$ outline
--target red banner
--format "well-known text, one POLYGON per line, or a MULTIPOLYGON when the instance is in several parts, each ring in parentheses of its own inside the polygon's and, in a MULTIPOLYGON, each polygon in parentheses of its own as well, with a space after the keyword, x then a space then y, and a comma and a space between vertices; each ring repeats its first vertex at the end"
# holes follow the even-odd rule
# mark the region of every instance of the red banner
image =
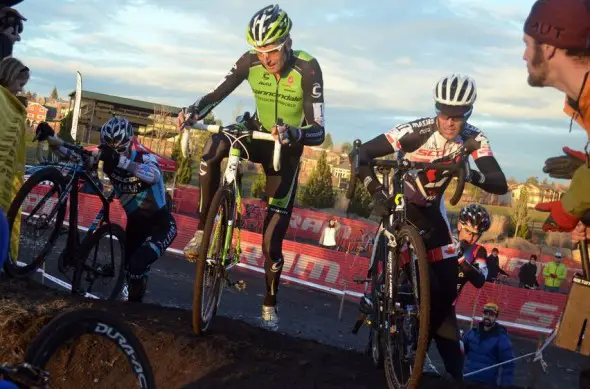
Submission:
MULTIPOLYGON (((468 284, 464 289, 457 305, 457 313, 467 317, 480 316, 483 305, 490 300, 496 302, 501 308, 500 320, 508 323, 510 330, 528 334, 534 333, 540 329, 550 330, 554 327, 565 305, 567 295, 540 291, 533 291, 505 285, 487 283, 482 289, 478 290, 468 284)), ((283 272, 284 278, 332 293, 342 294, 345 292, 355 301, 363 291, 365 286, 352 283, 354 276, 365 277, 368 266, 368 258, 322 248, 317 246, 285 240, 283 244, 283 253, 285 261, 283 272)), ((241 262, 251 269, 263 269, 264 259, 261 249, 261 234, 242 230, 242 244, 243 256, 241 262)), ((300 218, 294 217, 291 226, 299 235, 316 233, 330 216, 311 211, 297 210, 300 218)), ((196 229, 198 222, 194 217, 174 213, 178 228, 178 235, 170 247, 178 253, 188 242, 196 229)), ((96 196, 80 193, 79 227, 89 227, 102 205, 96 196)), ((501 249, 503 253, 500 258, 505 268, 513 273, 517 271, 520 264, 528 261, 528 253, 512 249, 501 249)), ((111 206, 111 220, 124 226, 127 218, 117 200, 111 206)), ((38 193, 30 194, 23 208, 25 212, 30 211, 43 195, 42 187, 38 186, 38 193)), ((362 222, 351 220, 351 225, 362 222)), ((543 256, 541 260, 548 260, 551 258, 543 256)), ((569 272, 568 284, 573 273, 569 272)), ((351 236, 356 231, 351 228, 351 236)))

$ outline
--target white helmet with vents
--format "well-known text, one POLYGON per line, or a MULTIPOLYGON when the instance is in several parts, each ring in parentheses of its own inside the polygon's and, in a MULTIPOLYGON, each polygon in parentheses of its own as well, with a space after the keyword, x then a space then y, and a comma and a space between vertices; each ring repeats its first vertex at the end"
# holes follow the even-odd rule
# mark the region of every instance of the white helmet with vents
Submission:
POLYGON ((126 118, 119 116, 115 116, 107 121, 102 127, 100 136, 101 144, 109 146, 120 153, 124 153, 128 151, 134 134, 132 126, 126 118))
POLYGON ((474 103, 477 96, 475 81, 469 77, 456 74, 441 78, 435 86, 433 93, 437 111, 450 116, 461 116, 468 117, 472 112, 474 103))

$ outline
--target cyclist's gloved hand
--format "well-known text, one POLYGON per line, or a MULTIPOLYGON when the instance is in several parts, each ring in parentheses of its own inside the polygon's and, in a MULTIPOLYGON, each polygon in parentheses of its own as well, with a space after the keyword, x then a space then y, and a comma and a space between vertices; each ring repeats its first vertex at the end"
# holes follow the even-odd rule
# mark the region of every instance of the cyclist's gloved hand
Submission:
POLYGON ((296 143, 300 141, 302 134, 301 130, 297 127, 291 126, 285 124, 283 125, 279 125, 275 126, 277 132, 279 137, 280 142, 285 145, 287 144, 296 143))
POLYGON ((183 109, 179 114, 179 116, 183 115, 182 116, 187 125, 192 125, 197 121, 199 117, 199 113, 197 109, 197 106, 193 104, 183 109))
POLYGON ((538 203, 535 207, 536 210, 544 212, 551 212, 543 225, 543 231, 548 232, 546 231, 568 232, 572 231, 577 225, 581 218, 571 214, 566 210, 565 210, 561 201, 555 201, 551 202, 538 203))
POLYGON ((466 178, 466 181, 473 184, 483 184, 485 181, 485 177, 483 174, 476 170, 470 170, 466 178))
POLYGON ((463 257, 459 259, 459 267, 461 272, 466 273, 470 272, 475 269, 474 268, 472 264, 467 261, 464 257, 463 257))
POLYGON ((584 152, 573 150, 568 147, 563 147, 563 151, 566 155, 549 158, 545 161, 545 165, 543 168, 543 172, 548 173, 552 178, 571 179, 574 173, 580 166, 586 162, 586 155, 584 152))
POLYGON ((392 208, 394 203, 393 198, 389 197, 385 191, 381 188, 372 194, 373 211, 376 215, 380 217, 387 216, 392 208))
POLYGON ((101 150, 99 158, 103 163, 103 171, 107 174, 111 174, 119 163, 120 159, 120 155, 117 151, 110 147, 106 145, 100 145, 99 148, 101 150))
POLYGON ((48 123, 44 122, 41 122, 37 127, 35 131, 35 136, 33 140, 34 141, 36 140, 41 141, 45 141, 47 140, 49 136, 55 136, 55 131, 50 127, 48 123))

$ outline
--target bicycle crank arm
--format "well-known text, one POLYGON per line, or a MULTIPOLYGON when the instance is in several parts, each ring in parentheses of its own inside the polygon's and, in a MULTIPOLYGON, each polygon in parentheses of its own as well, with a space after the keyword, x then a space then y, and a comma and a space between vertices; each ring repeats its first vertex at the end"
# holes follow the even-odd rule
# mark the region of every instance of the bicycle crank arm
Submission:
POLYGON ((231 287, 235 288, 236 290, 241 291, 245 290, 247 286, 246 282, 242 280, 239 280, 235 282, 232 281, 228 278, 227 277, 228 286, 231 287))
POLYGON ((364 324, 371 324, 367 319, 367 315, 365 314, 361 314, 355 324, 352 330, 352 333, 356 335, 360 329, 364 324))
POLYGON ((353 282, 357 284, 363 284, 371 282, 372 280, 368 278, 363 278, 356 276, 354 277, 353 278, 353 282))

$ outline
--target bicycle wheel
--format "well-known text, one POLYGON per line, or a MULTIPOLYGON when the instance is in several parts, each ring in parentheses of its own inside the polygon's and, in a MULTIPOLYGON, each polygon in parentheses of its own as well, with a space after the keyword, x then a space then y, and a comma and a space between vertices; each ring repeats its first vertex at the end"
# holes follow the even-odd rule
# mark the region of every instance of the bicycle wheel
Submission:
POLYGON ((384 364, 384 359, 382 347, 382 337, 379 328, 379 324, 383 322, 383 311, 379 308, 383 299, 384 283, 385 274, 384 271, 388 251, 386 239, 383 235, 378 235, 377 246, 375 252, 375 259, 371 269, 371 289, 372 299, 374 306, 374 310, 371 316, 372 325, 369 332, 369 349, 373 364, 378 368, 382 368, 384 364))
POLYGON ((230 252, 232 238, 227 236, 228 225, 233 219, 233 192, 225 188, 220 188, 216 193, 211 203, 203 232, 203 239, 199 251, 199 255, 196 267, 196 274, 193 299, 193 330, 197 335, 207 330, 212 319, 216 315, 224 285, 225 269, 222 262, 222 254, 230 252), (208 297, 206 288, 211 292, 208 297))
POLYGON ((9 245, 9 241, 10 237, 8 223, 4 213, 0 208, 0 273, 5 261, 8 254, 9 245))
POLYGON ((425 246, 421 237, 414 227, 406 225, 396 233, 397 246, 390 253, 386 262, 384 304, 384 325, 380 334, 384 352, 386 376, 390 388, 417 389, 422 373, 427 350, 430 318, 430 293, 429 270, 425 246))
MULTIPOLYGON (((57 356, 62 346, 79 339, 85 335, 98 336, 113 343, 121 353, 125 355, 134 375, 138 388, 147 389, 155 388, 155 381, 152 368, 146 353, 140 341, 134 334, 130 326, 121 319, 104 311, 90 308, 84 308, 60 314, 49 322, 30 343, 25 356, 25 362, 46 371, 47 365, 53 356, 57 356)), ((76 365, 84 361, 75 361, 76 365)), ((61 383, 66 387, 71 387, 65 383, 61 383)), ((51 384, 51 387, 56 387, 56 384, 51 384)), ((95 366, 99 364, 91 362, 95 366)))
POLYGON ((72 288, 79 291, 92 294, 102 299, 113 300, 117 299, 122 291, 125 279, 125 245, 126 235, 124 229, 120 226, 116 224, 104 224, 87 237, 80 246, 78 260, 72 288), (106 254, 106 260, 99 260, 99 255, 106 254), (101 288, 97 290, 93 289, 96 286, 101 288), (118 250, 120 253, 117 259, 118 250))
POLYGON ((10 276, 18 278, 25 278, 34 273, 43 263, 51 252, 59 236, 66 212, 66 205, 60 206, 58 202, 65 185, 65 180, 60 171, 52 167, 48 167, 33 173, 20 189, 11 204, 7 213, 8 226, 11 232, 10 253, 4 265, 5 269, 10 276), (25 258, 32 258, 32 263, 21 265, 18 262, 19 257, 25 258), (42 230, 49 230, 48 237, 44 239, 42 230), (24 232, 28 232, 32 229, 32 236, 22 236, 24 232), (40 254, 35 253, 34 247, 41 247, 40 254), (24 250, 26 255, 13 255, 24 250))

